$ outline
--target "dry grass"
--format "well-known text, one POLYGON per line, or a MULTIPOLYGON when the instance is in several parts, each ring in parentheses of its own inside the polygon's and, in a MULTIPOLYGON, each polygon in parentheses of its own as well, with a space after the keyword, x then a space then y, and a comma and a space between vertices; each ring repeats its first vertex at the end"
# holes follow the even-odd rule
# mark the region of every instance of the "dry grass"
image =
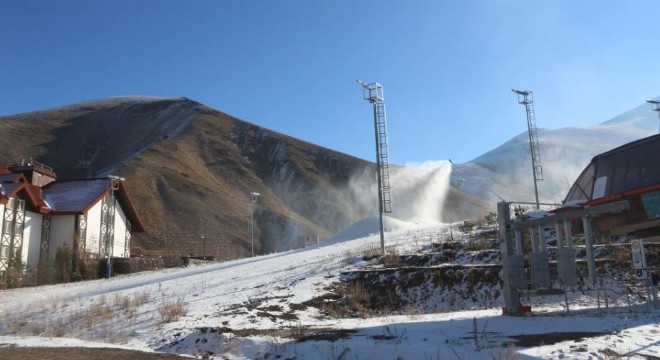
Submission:
MULTIPOLYGON (((16 334, 55 337, 73 336, 83 338, 95 339, 102 338, 109 342, 117 343, 126 341, 133 330, 136 322, 139 307, 149 302, 152 297, 151 293, 145 291, 129 295, 116 294, 111 297, 104 296, 98 297, 95 301, 87 302, 80 298, 75 302, 67 302, 60 299, 53 299, 30 305, 35 310, 24 313, 19 317, 4 312, 0 328, 0 335, 16 334), (114 323, 119 325, 122 330, 118 332, 109 331, 109 326, 114 323)), ((176 315, 177 311, 170 312, 176 315)))
POLYGON ((349 300, 352 307, 359 313, 362 318, 367 318, 370 313, 369 307, 365 306, 369 301, 369 294, 366 287, 365 287, 359 282, 355 282, 350 290, 349 296, 349 300))
POLYGON ((164 300, 163 305, 158 311, 161 317, 162 323, 167 323, 177 321, 180 317, 185 316, 187 312, 183 298, 180 298, 176 300, 164 300))
POLYGON ((2 329, 4 334, 16 334, 20 332, 28 323, 26 319, 22 318, 16 318, 7 313, 5 313, 3 317, 3 327, 2 329))
POLYGON ((363 259, 367 260, 375 258, 381 255, 382 254, 381 249, 379 246, 375 246, 366 247, 361 250, 361 254, 363 259))
POLYGON ((46 327, 43 323, 39 322, 33 322, 28 326, 30 327, 29 332, 33 335, 39 335, 43 333, 45 331, 46 327))
POLYGON ((43 334, 47 337, 64 337, 70 329, 71 325, 66 323, 65 323, 63 319, 56 319, 50 322, 47 326, 43 334))
POLYGON ((470 251, 477 251, 486 250, 492 248, 492 247, 489 241, 485 238, 480 238, 473 236, 471 236, 468 241, 465 247, 465 250, 470 251))
POLYGON ((111 306, 104 301, 100 301, 91 304, 88 308, 86 317, 93 321, 100 320, 102 321, 100 322, 107 321, 111 318, 113 314, 113 310, 111 306))
POLYGON ((113 300, 114 306, 119 308, 123 310, 128 310, 131 306, 131 297, 127 295, 114 294, 113 300))
POLYGON ((355 253, 350 249, 346 249, 342 254, 343 263, 347 264, 346 265, 350 264, 354 261, 355 255, 355 253))
POLYGON ((400 256, 398 252, 397 248, 388 248, 386 251, 383 262, 384 262, 384 266, 389 267, 398 267, 400 263, 400 256))
POLYGON ((417 315, 423 315, 428 313, 425 308, 424 305, 420 304, 412 304, 408 303, 402 308, 401 313, 404 315, 408 315, 412 316, 417 315))
POLYGON ((307 327, 302 325, 301 322, 297 322, 297 323, 289 328, 289 337, 293 339, 300 339, 304 337, 308 334, 308 329, 307 327))
POLYGON ((352 302, 362 304, 366 303, 369 299, 369 295, 366 288, 359 282, 355 282, 353 286, 352 285, 350 293, 349 295, 352 302))
POLYGON ((138 293, 134 293, 132 299, 132 306, 137 307, 147 303, 151 300, 151 293, 147 291, 145 291, 138 293))

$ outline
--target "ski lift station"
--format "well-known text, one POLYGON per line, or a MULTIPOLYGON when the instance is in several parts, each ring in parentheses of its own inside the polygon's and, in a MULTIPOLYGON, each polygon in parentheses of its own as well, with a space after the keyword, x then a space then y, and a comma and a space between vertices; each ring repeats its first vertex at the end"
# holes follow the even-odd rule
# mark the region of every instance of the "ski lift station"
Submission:
POLYGON ((528 307, 521 306, 520 298, 524 296, 539 296, 563 294, 566 287, 576 286, 579 281, 588 286, 597 286, 597 270, 593 244, 609 244, 612 240, 624 237, 630 241, 632 279, 642 284, 657 307, 657 276, 660 269, 657 263, 647 262, 644 253, 644 243, 660 243, 660 155, 660 134, 629 143, 594 157, 572 186, 561 206, 551 209, 541 217, 521 216, 520 212, 515 210, 516 203, 498 202, 498 218, 502 252, 502 261, 505 302, 504 313, 513 315, 528 311, 528 307), (554 232, 556 240, 556 270, 551 271, 551 263, 545 237, 546 231, 554 232), (578 247, 584 248, 587 266, 586 280, 580 278, 575 254, 578 247))

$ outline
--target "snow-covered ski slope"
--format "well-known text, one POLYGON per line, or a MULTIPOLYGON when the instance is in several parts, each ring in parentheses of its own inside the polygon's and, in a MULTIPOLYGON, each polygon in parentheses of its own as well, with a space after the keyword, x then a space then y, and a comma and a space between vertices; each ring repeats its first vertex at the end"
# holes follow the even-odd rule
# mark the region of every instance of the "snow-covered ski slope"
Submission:
MULTIPOLYGON (((103 280, 0 291, 0 344, 16 344, 20 346, 104 346, 235 359, 295 358, 302 359, 605 359, 616 354, 633 359, 660 357, 660 311, 641 303, 629 308, 613 302, 608 311, 580 310, 575 305, 569 315, 562 312, 560 303, 535 307, 533 316, 503 317, 499 308, 429 314, 387 314, 383 316, 363 318, 331 318, 304 302, 327 293, 331 283, 338 281, 341 272, 359 269, 367 264, 361 256, 379 247, 379 237, 373 234, 353 239, 348 235, 305 249, 209 265, 143 273, 103 280), (521 335, 521 339, 532 340, 517 347, 508 345, 521 335), (165 310, 186 309, 176 317, 165 310)), ((419 224, 391 221, 386 239, 388 248, 396 248, 399 255, 417 252, 447 237, 447 226, 440 224, 419 224)), ((367 227, 350 233, 371 233, 367 227)))

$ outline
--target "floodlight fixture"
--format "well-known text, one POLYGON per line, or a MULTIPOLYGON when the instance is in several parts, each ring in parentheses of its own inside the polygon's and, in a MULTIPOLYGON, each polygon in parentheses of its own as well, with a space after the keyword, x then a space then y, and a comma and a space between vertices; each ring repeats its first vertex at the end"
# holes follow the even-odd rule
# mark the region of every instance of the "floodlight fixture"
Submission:
MULTIPOLYGON (((647 100, 647 104, 648 103, 652 105, 652 110, 658 112, 659 118, 660 116, 660 100, 647 100)), ((659 126, 659 134, 660 132, 660 124, 659 126)))
POLYGON ((118 190, 119 188, 119 182, 122 182, 126 180, 124 179, 126 178, 115 175, 107 175, 107 177, 110 181, 109 182, 109 188, 112 190, 118 190))
POLYGON ((384 101, 383 86, 376 82, 368 84, 360 80, 355 80, 363 89, 363 96, 365 100, 371 103, 379 103, 384 101))

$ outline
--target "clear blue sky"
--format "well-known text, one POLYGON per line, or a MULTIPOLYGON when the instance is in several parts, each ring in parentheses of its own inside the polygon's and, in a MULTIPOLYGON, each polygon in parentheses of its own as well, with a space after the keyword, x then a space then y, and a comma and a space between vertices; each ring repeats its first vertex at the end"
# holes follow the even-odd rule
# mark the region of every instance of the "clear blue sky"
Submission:
POLYGON ((565 0, 549 1, 531 0, 407 0, 335 0, 331 1, 299 0, 176 0, 63 0, 59 1, 1 0, 0 5, 0 116, 106 97, 124 95, 185 96, 245 120, 308 141, 366 159, 374 159, 372 112, 354 79, 383 83, 388 116, 391 161, 401 163, 451 158, 455 163, 467 162, 526 130, 525 113, 510 88, 534 90, 538 127, 549 128, 589 125, 604 121, 660 95, 660 1, 565 0))

